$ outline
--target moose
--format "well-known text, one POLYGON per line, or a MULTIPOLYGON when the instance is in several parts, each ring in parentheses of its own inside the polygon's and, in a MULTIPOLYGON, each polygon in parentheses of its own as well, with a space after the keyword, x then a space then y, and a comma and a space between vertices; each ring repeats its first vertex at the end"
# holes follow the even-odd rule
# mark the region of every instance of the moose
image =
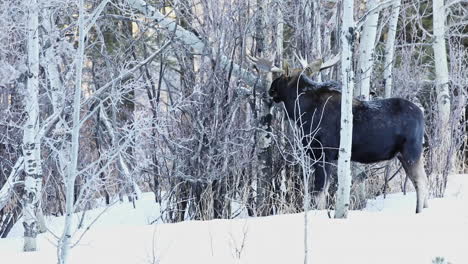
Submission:
MULTIPOLYGON (((417 197, 416 213, 419 213, 428 206, 428 194, 427 177, 423 165, 423 154, 424 116, 419 107, 410 101, 400 98, 393 98, 369 101, 365 101, 354 98, 352 103, 353 121, 351 160, 366 164, 389 160, 397 157, 415 188, 417 197)), ((302 142, 308 154, 321 161, 314 164, 314 183, 313 190, 315 198, 319 200, 318 206, 325 207, 324 198, 328 191, 331 162, 338 160, 340 138, 341 96, 340 84, 334 81, 322 82, 315 82, 301 71, 291 75, 283 73, 273 81, 269 90, 269 94, 277 104, 282 102, 288 117, 293 120, 308 136, 303 137, 302 142)))

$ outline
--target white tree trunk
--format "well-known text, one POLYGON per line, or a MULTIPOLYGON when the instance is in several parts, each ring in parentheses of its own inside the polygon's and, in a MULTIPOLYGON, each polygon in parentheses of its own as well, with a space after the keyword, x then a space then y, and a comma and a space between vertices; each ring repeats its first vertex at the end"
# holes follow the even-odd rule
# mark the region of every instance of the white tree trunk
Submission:
MULTIPOLYGON (((376 9, 377 4, 381 1, 377 0, 369 0, 366 7, 368 14, 365 18, 365 22, 363 23, 359 47, 358 67, 357 78, 357 84, 354 92, 357 97, 364 100, 369 100, 370 96, 371 78, 374 64, 376 35, 378 26, 380 9, 376 9)), ((358 174, 365 171, 365 166, 358 163, 353 163, 351 171, 354 179, 358 174)), ((359 183, 357 195, 359 203, 364 202, 360 198, 365 199, 365 194, 361 192, 365 187, 366 182, 364 180, 359 183)))
POLYGON ((59 67, 58 63, 60 58, 57 56, 56 47, 58 45, 57 40, 59 38, 58 34, 58 30, 53 22, 55 17, 51 11, 50 7, 43 10, 44 18, 42 24, 46 31, 49 38, 45 40, 49 42, 49 47, 45 50, 45 58, 44 62, 43 67, 46 71, 46 76, 50 84, 50 88, 51 100, 54 114, 60 112, 63 106, 64 98, 64 91, 61 79, 60 78, 59 67))
POLYGON ((40 128, 39 119, 39 41, 38 29, 39 31, 39 8, 37 0, 30 0, 29 3, 28 23, 27 28, 28 32, 27 43, 27 47, 28 59, 27 63, 28 69, 27 90, 24 102, 27 114, 27 118, 24 128, 23 142, 24 170, 26 174, 23 199, 23 215, 24 237, 24 251, 36 251, 36 239, 38 231, 38 224, 36 216, 39 207, 42 187, 42 173, 40 141, 39 132, 40 128))
MULTIPOLYGON (((274 20, 274 21, 276 25, 276 31, 275 33, 276 37, 276 41, 275 45, 276 53, 277 58, 279 58, 276 64, 277 65, 281 68, 282 66, 282 62, 283 48, 284 50, 283 44, 284 24, 284 20, 283 16, 282 9, 280 8, 276 8, 276 14, 274 20)), ((277 0, 276 3, 279 7, 281 6, 281 0, 277 0)))
MULTIPOLYGON (((65 195, 65 218, 64 229, 59 241, 57 248, 58 263, 63 264, 67 263, 70 249, 73 229, 73 214, 75 210, 74 202, 75 194, 75 181, 78 174, 78 158, 80 131, 82 123, 80 116, 82 101, 82 75, 85 56, 84 52, 85 48, 85 39, 87 34, 102 12, 109 1, 110 0, 103 0, 85 20, 85 5, 84 0, 79 0, 78 5, 79 12, 77 24, 78 30, 78 46, 74 62, 75 66, 75 77, 73 101, 72 108, 73 108, 72 121, 71 140, 69 148, 65 147, 66 151, 61 153, 60 158, 68 162, 64 175, 65 195)), ((64 161, 59 164, 66 164, 64 161)))
POLYGON ((353 16, 354 4, 353 0, 343 0, 343 11, 341 35, 342 55, 341 62, 342 84, 343 82, 341 104, 341 118, 340 141, 338 164, 338 189, 336 193, 337 196, 335 214, 335 218, 347 218, 350 198, 351 174, 351 168, 350 164, 352 140, 353 115, 352 110, 354 79, 354 73, 352 67, 352 50, 354 34, 354 21, 353 16))
POLYGON ((401 3, 401 0, 396 0, 395 4, 393 5, 389 22, 388 27, 388 32, 385 47, 384 73, 385 87, 385 98, 390 98, 392 95, 392 87, 393 75, 392 77, 393 68, 394 62, 393 64, 395 48, 396 33, 401 3))
MULTIPOLYGON (((322 35, 321 28, 322 24, 321 11, 321 7, 320 0, 315 0, 312 2, 313 18, 313 46, 312 48, 315 59, 320 58, 322 58, 322 35)), ((317 74, 316 80, 320 82, 322 81, 322 75, 320 71, 317 74)))
POLYGON ((78 4, 79 6, 78 29, 78 47, 75 62, 75 86, 73 102, 72 128, 71 135, 71 141, 68 166, 66 170, 64 182, 65 184, 65 217, 64 230, 60 239, 58 247, 58 263, 63 264, 67 263, 71 243, 74 207, 74 198, 75 194, 74 185, 77 173, 79 142, 80 125, 81 97, 82 75, 84 56, 85 35, 84 14, 84 0, 80 0, 78 4))
POLYGON ((443 127, 447 127, 450 115, 450 98, 448 82, 449 82, 449 78, 446 47, 445 38, 445 21, 446 15, 443 0, 433 0, 433 23, 434 39, 433 46, 435 63, 438 107, 440 118, 443 123, 439 125, 443 127))
MULTIPOLYGON (((259 129, 257 135, 258 179, 257 177, 257 214, 264 216, 269 215, 273 209, 271 194, 273 185, 272 166, 272 149, 271 122, 272 100, 267 94, 269 88, 266 84, 271 83, 272 75, 271 73, 261 73, 262 81, 258 86, 261 96, 259 104, 259 129)), ((268 51, 266 50, 269 45, 268 41, 271 36, 267 30, 267 2, 262 0, 257 0, 258 9, 256 24, 256 49, 259 53, 255 54, 260 57, 267 57, 268 51)))
MULTIPOLYGON (((361 98, 365 100, 369 100, 370 87, 370 83, 374 60, 375 42, 378 23, 379 14, 379 10, 375 10, 368 15, 364 23, 359 47, 358 76, 358 84, 356 88, 355 94, 361 98)), ((378 0, 369 0, 367 3, 367 9, 368 11, 373 9, 377 6, 378 0)))
MULTIPOLYGON (((282 65, 283 56, 284 44, 283 46, 284 38, 284 17, 282 11, 282 0, 276 0, 276 6, 277 4, 276 13, 273 22, 276 26, 275 39, 275 48, 276 58, 275 65, 282 69, 283 63, 282 65)), ((284 205, 288 204, 286 200, 286 193, 285 188, 281 188, 280 193, 281 191, 280 198, 280 204, 284 205)), ((285 179, 287 179, 287 171, 285 166, 281 170, 281 178, 282 184, 285 179)), ((281 130, 283 134, 286 134, 286 123, 287 121, 283 118, 281 121, 281 130)), ((281 145, 286 145, 287 141, 285 137, 280 137, 281 145)))
POLYGON ((446 15, 443 0, 433 0, 433 29, 434 39, 433 46, 435 63, 437 103, 439 119, 438 122, 438 138, 440 139, 435 150, 436 157, 436 161, 434 165, 435 169, 436 177, 438 180, 434 190, 437 197, 443 197, 447 180, 447 176, 451 169, 451 164, 453 164, 453 158, 449 152, 451 143, 452 143, 451 127, 449 123, 450 118, 451 106, 449 88, 449 77, 447 57, 445 38, 445 23, 446 15))

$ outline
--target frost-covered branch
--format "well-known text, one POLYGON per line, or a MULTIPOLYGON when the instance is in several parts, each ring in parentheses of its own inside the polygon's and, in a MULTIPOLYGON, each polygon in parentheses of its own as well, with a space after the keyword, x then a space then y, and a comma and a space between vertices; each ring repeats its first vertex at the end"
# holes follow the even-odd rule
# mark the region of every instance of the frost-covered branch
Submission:
POLYGON ((97 6, 89 18, 85 21, 84 20, 85 26, 85 27, 83 31, 84 35, 86 35, 95 23, 98 18, 104 9, 106 5, 111 1, 109 0, 104 0, 97 6))
POLYGON ((369 16, 373 14, 378 13, 383 9, 395 4, 398 0, 389 0, 381 2, 379 4, 374 6, 374 7, 369 9, 356 23, 356 28, 359 28, 363 26, 366 21, 369 17, 369 16))
MULTIPOLYGON (((168 42, 165 44, 151 55, 149 57, 142 61, 132 68, 121 74, 117 77, 101 87, 95 91, 91 97, 84 99, 82 105, 84 105, 89 104, 91 101, 101 97, 101 95, 114 85, 119 82, 128 78, 131 77, 134 72, 144 66, 151 62, 152 60, 169 46, 170 42, 168 42)), ((95 110, 88 113, 86 117, 81 120, 81 124, 97 111, 98 107, 96 107, 95 110)))
POLYGON ((19 174, 23 169, 23 164, 24 160, 21 156, 16 162, 9 175, 6 182, 0 190, 0 211, 3 209, 8 202, 13 192, 14 185, 18 178, 19 174))
POLYGON ((133 8, 139 11, 149 19, 152 19, 162 27, 175 34, 177 40, 192 48, 197 53, 203 54, 207 53, 213 58, 219 57, 222 67, 230 67, 232 64, 232 73, 246 82, 250 87, 258 83, 258 76, 242 68, 237 64, 233 63, 228 57, 222 54, 215 54, 214 50, 192 32, 185 29, 180 26, 172 19, 162 14, 155 8, 143 0, 127 0, 126 2, 133 8))

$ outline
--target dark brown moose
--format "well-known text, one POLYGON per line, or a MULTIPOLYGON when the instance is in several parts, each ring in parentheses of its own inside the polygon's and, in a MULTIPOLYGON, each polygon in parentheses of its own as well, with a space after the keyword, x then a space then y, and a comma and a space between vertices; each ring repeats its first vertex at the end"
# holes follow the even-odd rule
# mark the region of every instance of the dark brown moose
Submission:
MULTIPOLYGON (((396 157, 400 160, 407 175, 414 185, 417 195, 416 213, 420 213, 427 204, 428 193, 427 178, 423 165, 423 149, 424 119, 422 111, 413 103, 401 98, 391 98, 382 100, 364 101, 353 99, 353 134, 351 160, 361 163, 373 163, 388 160, 396 157)), ((327 177, 330 171, 330 163, 338 159, 340 136, 341 94, 340 84, 336 82, 315 82, 298 70, 294 75, 283 74, 272 82, 269 94, 277 104, 282 102, 289 118, 295 121, 298 127, 302 128, 306 136, 302 140, 303 145, 314 159, 322 162, 315 163, 315 177, 313 189, 318 207, 325 207, 325 195, 328 190, 329 181, 327 177)))

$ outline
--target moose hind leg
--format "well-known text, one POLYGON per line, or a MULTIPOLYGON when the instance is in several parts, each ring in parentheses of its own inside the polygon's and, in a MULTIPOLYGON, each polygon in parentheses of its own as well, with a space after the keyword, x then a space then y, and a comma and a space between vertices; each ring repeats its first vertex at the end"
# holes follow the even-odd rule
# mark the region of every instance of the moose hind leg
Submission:
POLYGON ((423 208, 427 208, 429 207, 428 203, 429 193, 428 179, 424 168, 424 160, 422 155, 419 160, 416 163, 413 169, 414 169, 414 174, 416 174, 420 185, 420 190, 421 188, 423 197, 422 195, 423 208))
POLYGON ((424 207, 428 207, 428 201, 427 203, 428 194, 427 177, 423 165, 423 158, 421 157, 417 160, 413 162, 406 161, 403 157, 399 157, 400 160, 404 168, 407 175, 411 180, 416 191, 416 199, 417 197, 416 206, 416 213, 421 213, 424 207))

